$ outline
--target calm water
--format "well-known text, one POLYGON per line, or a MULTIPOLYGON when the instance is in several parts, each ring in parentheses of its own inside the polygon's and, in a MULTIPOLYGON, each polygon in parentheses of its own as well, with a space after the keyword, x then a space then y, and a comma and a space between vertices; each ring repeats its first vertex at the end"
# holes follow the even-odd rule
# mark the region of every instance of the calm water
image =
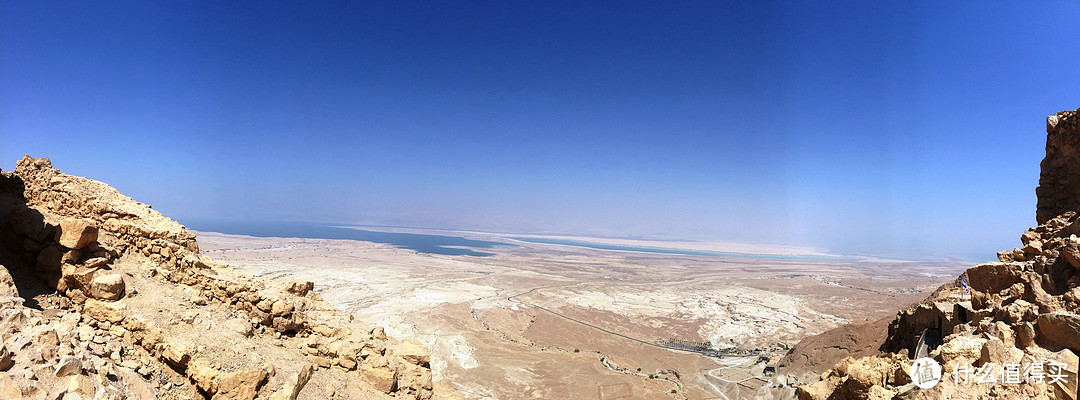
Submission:
POLYGON ((217 221, 184 220, 185 225, 192 230, 264 237, 284 237, 353 240, 389 244, 399 248, 408 249, 423 253, 447 255, 462 255, 484 257, 494 255, 490 253, 478 251, 472 249, 503 247, 514 245, 498 242, 474 240, 461 237, 438 235, 371 231, 338 227, 326 224, 295 222, 260 222, 215 220, 217 221))
POLYGON ((533 243, 565 245, 604 250, 629 251, 665 254, 710 256, 744 258, 765 259, 800 260, 856 261, 860 259, 856 257, 808 255, 781 255, 759 254, 724 252, 689 250, 636 246, 614 245, 573 240, 541 238, 513 237, 511 239, 533 243))

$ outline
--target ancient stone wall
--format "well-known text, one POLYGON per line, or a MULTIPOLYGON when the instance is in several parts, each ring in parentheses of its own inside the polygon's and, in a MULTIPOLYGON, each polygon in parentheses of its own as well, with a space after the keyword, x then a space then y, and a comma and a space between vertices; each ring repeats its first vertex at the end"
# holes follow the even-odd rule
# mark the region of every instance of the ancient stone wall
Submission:
POLYGON ((1073 111, 1063 111, 1047 117, 1047 126, 1046 154, 1041 164, 1041 174, 1036 192, 1038 199, 1036 217, 1038 224, 1042 224, 1054 217, 1069 211, 1076 211, 1080 204, 1080 109, 1073 111))

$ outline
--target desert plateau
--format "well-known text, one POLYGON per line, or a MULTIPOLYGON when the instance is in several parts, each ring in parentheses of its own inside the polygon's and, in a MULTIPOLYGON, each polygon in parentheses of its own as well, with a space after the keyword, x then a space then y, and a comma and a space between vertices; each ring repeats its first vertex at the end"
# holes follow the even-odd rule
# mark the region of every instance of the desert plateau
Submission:
POLYGON ((739 250, 743 256, 677 255, 525 242, 504 234, 396 229, 400 232, 462 236, 476 240, 502 242, 508 246, 481 249, 493 256, 454 256, 426 253, 363 241, 265 237, 198 232, 202 252, 243 272, 269 279, 291 277, 319 282, 313 292, 367 324, 385 327, 389 335, 421 341, 431 349, 434 380, 447 383, 470 399, 523 398, 629 398, 684 399, 741 398, 762 393, 793 397, 795 386, 817 374, 789 371, 782 375, 765 374, 800 339, 847 323, 872 321, 894 314, 898 306, 919 301, 943 283, 952 280, 961 268, 954 262, 917 262, 823 255, 808 249, 743 245, 572 238, 590 243, 686 250, 739 250))

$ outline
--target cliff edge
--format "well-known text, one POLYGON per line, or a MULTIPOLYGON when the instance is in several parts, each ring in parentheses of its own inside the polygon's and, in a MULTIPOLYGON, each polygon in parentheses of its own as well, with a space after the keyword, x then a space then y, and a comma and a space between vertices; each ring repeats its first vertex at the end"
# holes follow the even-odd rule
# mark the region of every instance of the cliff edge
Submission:
POLYGON ((900 312, 890 324, 880 354, 866 357, 846 357, 822 375, 819 382, 798 387, 799 399, 980 399, 985 398, 1078 399, 1078 355, 1080 350, 1080 216, 1077 209, 1080 205, 1080 110, 1060 112, 1047 118, 1047 144, 1038 188, 1037 225, 1020 236, 1022 247, 997 253, 1000 261, 976 265, 920 303, 900 312), (936 375, 925 361, 914 364, 920 358, 931 358, 940 370, 936 375))
POLYGON ((386 399, 460 398, 452 389, 432 382, 428 349, 418 342, 393 340, 380 327, 371 328, 328 305, 312 292, 313 282, 294 280, 270 281, 240 273, 199 253, 196 236, 174 221, 99 181, 64 174, 53 167, 48 159, 25 156, 12 171, 0 174, 0 398, 95 399, 386 399))

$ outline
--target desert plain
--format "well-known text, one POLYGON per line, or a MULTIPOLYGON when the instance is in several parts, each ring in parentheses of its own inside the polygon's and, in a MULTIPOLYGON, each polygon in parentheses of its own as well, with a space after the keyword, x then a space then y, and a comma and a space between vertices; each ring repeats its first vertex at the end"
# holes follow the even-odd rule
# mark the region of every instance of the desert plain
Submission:
POLYGON ((516 240, 519 236, 492 233, 395 229, 404 232, 447 235, 507 243, 512 246, 479 249, 490 257, 430 254, 373 242, 304 238, 280 238, 197 232, 202 253, 236 268, 266 278, 294 278, 314 281, 316 294, 367 324, 383 327, 395 338, 420 340, 430 348, 433 380, 451 385, 469 399, 691 399, 792 398, 798 377, 765 371, 798 340, 847 323, 873 321, 896 313, 901 307, 919 301, 972 263, 960 261, 910 261, 857 257, 833 257, 811 249, 718 243, 668 242, 591 238, 571 238, 592 243, 743 253, 754 256, 685 255, 599 249, 516 240))

